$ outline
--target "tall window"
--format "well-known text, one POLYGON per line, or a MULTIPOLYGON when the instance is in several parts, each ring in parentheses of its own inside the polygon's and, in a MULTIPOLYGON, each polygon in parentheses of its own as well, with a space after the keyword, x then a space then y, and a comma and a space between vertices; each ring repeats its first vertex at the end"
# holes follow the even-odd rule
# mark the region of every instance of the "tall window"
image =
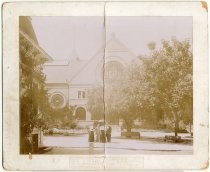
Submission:
POLYGON ((82 91, 82 98, 85 98, 86 96, 86 95, 85 91, 82 91))
POLYGON ((86 92, 84 91, 80 91, 79 89, 78 93, 78 97, 79 99, 86 98, 86 92))
POLYGON ((104 76, 105 80, 110 80, 110 81, 114 80, 118 80, 121 76, 122 77, 124 67, 118 62, 114 61, 112 61, 105 64, 105 69, 104 76))

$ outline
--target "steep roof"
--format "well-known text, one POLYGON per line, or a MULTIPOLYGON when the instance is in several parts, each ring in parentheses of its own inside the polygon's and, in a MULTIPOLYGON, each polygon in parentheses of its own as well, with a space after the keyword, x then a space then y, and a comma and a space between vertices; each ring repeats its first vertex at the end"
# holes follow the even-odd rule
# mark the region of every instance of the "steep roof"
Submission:
POLYGON ((112 32, 111 37, 106 44, 106 52, 109 53, 115 53, 122 52, 126 53, 132 58, 136 58, 137 56, 131 51, 127 47, 123 42, 119 40, 117 36, 113 33, 112 32))
POLYGON ((37 44, 38 44, 38 41, 32 25, 31 22, 31 18, 28 16, 20 16, 19 19, 19 26, 21 30, 25 33, 37 44))
MULTIPOLYGON (((44 70, 47 75, 47 82, 60 82, 60 83, 64 82, 68 82, 71 84, 79 85, 80 84, 95 84, 97 75, 96 72, 100 72, 100 66, 102 69, 105 56, 104 51, 104 47, 102 47, 91 59, 87 60, 82 60, 80 59, 75 50, 71 56, 70 60, 62 61, 55 61, 46 65, 44 70)), ((136 56, 130 52, 126 46, 113 34, 112 35, 111 39, 107 41, 106 46, 106 54, 109 56, 114 56, 118 53, 118 58, 122 58, 122 61, 123 60, 127 58, 129 62, 130 61, 136 58, 136 56)))
POLYGON ((31 23, 31 18, 27 16, 20 16, 19 19, 19 34, 26 38, 34 47, 35 48, 41 53, 48 59, 48 63, 49 62, 53 60, 49 54, 48 54, 39 46, 36 35, 34 31, 33 27, 31 23))
POLYGON ((112 33, 111 38, 111 39, 107 41, 106 46, 106 51, 115 52, 123 52, 128 51, 128 48, 118 39, 114 33, 112 33))
POLYGON ((88 61, 89 60, 72 61, 74 62, 70 61, 66 60, 67 61, 54 61, 51 63, 45 64, 44 71, 47 77, 47 82, 50 83, 59 82, 57 83, 69 82, 84 66, 88 61))

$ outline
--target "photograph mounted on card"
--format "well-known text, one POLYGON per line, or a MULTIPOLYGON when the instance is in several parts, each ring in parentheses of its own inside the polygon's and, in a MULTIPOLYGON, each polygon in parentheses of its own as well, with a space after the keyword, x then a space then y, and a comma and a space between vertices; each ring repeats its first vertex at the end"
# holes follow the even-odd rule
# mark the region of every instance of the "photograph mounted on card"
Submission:
POLYGON ((46 3, 36 2, 26 3, 21 2, 3 4, 3 77, 4 104, 3 132, 4 168, 12 170, 16 169, 27 170, 84 170, 117 169, 201 169, 208 167, 208 95, 208 84, 207 21, 207 14, 205 3, 195 2, 75 2, 46 3))

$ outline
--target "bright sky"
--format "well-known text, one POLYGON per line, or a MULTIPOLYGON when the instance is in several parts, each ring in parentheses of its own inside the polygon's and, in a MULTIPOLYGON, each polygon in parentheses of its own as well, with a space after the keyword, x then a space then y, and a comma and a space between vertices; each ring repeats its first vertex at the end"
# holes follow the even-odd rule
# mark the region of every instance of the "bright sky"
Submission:
POLYGON ((102 48, 104 41, 105 30, 107 39, 110 39, 111 34, 115 33, 116 37, 126 45, 133 53, 137 55, 142 54, 148 54, 149 50, 147 44, 152 41, 156 42, 156 48, 160 47, 162 38, 170 41, 171 37, 175 37, 179 40, 183 40, 188 39, 192 42, 192 17, 106 17, 106 31, 104 28, 104 17, 32 17, 32 22, 39 44, 53 59, 58 60, 70 59, 72 55, 76 52, 81 59, 89 59, 102 48))

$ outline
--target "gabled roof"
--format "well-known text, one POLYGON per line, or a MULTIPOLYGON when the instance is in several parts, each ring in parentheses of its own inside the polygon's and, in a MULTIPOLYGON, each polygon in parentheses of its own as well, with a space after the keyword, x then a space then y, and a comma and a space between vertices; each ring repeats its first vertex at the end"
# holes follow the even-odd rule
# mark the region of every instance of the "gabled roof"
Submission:
POLYGON ((19 19, 19 28, 25 33, 37 44, 38 44, 38 41, 31 22, 31 17, 27 16, 20 16, 19 19))
POLYGON ((51 56, 44 51, 35 41, 28 36, 25 32, 20 29, 19 30, 19 34, 29 41, 33 46, 35 48, 43 55, 47 58, 48 62, 51 62, 52 60, 51 56))
POLYGON ((96 78, 95 79, 96 74, 96 70, 97 66, 101 60, 102 61, 103 61, 103 57, 104 57, 103 51, 98 51, 91 59, 87 60, 87 61, 84 65, 83 67, 78 70, 77 71, 73 76, 70 81, 71 82, 73 82, 75 84, 90 84, 91 82, 93 83, 96 78), (80 78, 79 80, 81 81, 78 81, 78 79, 79 77, 80 78))
POLYGON ((129 58, 131 58, 131 60, 135 58, 136 60, 136 56, 119 40, 114 34, 112 34, 111 39, 107 41, 106 46, 101 48, 78 72, 72 78, 70 82, 70 83, 83 84, 93 82, 93 84, 95 79, 96 81, 96 72, 100 72, 101 71, 96 71, 97 67, 97 65, 104 61, 105 62, 106 55, 110 56, 111 55, 115 56, 116 53, 119 53, 119 59, 122 52, 125 54, 121 57, 123 62, 125 56, 129 58), (90 71, 92 71, 92 74, 90 74, 90 71), (105 47, 105 51, 104 53, 104 49, 105 47))
POLYGON ((113 52, 121 52, 128 51, 128 48, 120 41, 119 40, 115 35, 116 34, 112 33, 111 38, 108 42, 107 40, 106 47, 106 51, 113 52))
POLYGON ((71 56, 70 60, 62 61, 55 61, 50 64, 50 62, 45 68, 45 70, 47 74, 47 82, 50 82, 54 80, 56 82, 60 82, 68 80, 69 84, 81 84, 79 85, 86 84, 94 84, 94 83, 96 79, 96 72, 101 72, 99 71, 95 71, 98 70, 97 66, 102 64, 106 54, 110 57, 110 56, 114 56, 118 53, 118 58, 122 58, 123 61, 126 57, 127 58, 131 59, 129 61, 133 59, 136 59, 136 56, 131 52, 129 50, 113 33, 111 39, 107 41, 106 46, 106 47, 102 47, 92 58, 87 60, 80 60, 75 50, 71 56), (57 72, 54 71, 57 70, 57 72))
POLYGON ((130 54, 128 55, 132 57, 132 58, 136 58, 137 56, 127 48, 127 47, 122 41, 121 42, 113 32, 111 35, 111 38, 107 41, 106 46, 106 51, 107 55, 109 53, 115 53, 117 54, 118 52, 130 54))
POLYGON ((48 59, 48 63, 49 62, 53 60, 50 55, 45 52, 39 45, 37 38, 32 25, 31 22, 31 17, 27 16, 20 16, 19 19, 19 34, 29 41, 33 46, 35 48, 43 55, 48 59))
POLYGON ((60 82, 60 83, 68 81, 66 82, 68 82, 83 68, 88 61, 89 60, 83 60, 71 62, 72 61, 54 61, 51 63, 45 64, 44 71, 47 77, 47 82, 49 83, 60 82))

